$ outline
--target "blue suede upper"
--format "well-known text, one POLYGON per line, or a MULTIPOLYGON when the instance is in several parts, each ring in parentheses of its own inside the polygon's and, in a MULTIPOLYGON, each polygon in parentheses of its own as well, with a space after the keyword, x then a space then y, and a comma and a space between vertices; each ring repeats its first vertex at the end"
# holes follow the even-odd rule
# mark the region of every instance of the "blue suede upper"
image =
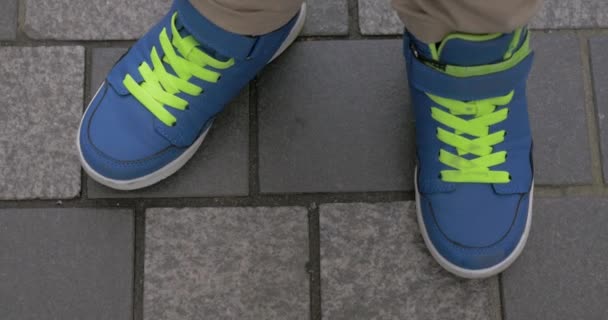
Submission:
MULTIPOLYGON (((412 48, 416 48, 418 54, 430 59, 428 46, 406 33, 404 41, 404 50, 416 123, 416 140, 418 167, 417 184, 420 195, 420 206, 427 234, 437 251, 450 262, 462 268, 473 270, 491 267, 503 261, 515 248, 523 234, 528 216, 529 195, 533 178, 531 153, 532 141, 527 111, 526 92, 526 82, 533 59, 532 54, 511 69, 491 74, 464 78, 451 76, 428 65, 415 57, 412 48), (431 107, 440 107, 429 98, 426 93, 461 101, 478 100, 505 95, 514 90, 514 99, 505 107, 509 109, 508 119, 489 128, 491 133, 505 129, 507 133, 504 142, 494 146, 494 152, 505 150, 509 153, 506 162, 490 169, 509 171, 512 181, 505 184, 451 183, 441 180, 439 171, 453 169, 440 162, 438 155, 441 148, 455 154, 456 149, 443 143, 436 138, 438 126, 452 133, 454 129, 443 126, 431 117, 431 107)), ((505 34, 495 39, 478 42, 458 38, 448 40, 443 46, 438 62, 457 66, 475 66, 501 62, 514 34, 505 34)))
MULTIPOLYGON (((269 61, 289 34, 295 23, 295 18, 279 29, 263 36, 253 37, 238 35, 222 29, 204 17, 186 0, 175 0, 167 15, 136 43, 129 50, 111 70, 99 92, 86 110, 79 135, 79 140, 82 154, 88 165, 98 173, 108 178, 118 180, 129 180, 147 175, 165 166, 184 152, 205 130, 214 118, 269 61), (230 68, 223 70, 210 69, 221 73, 221 79, 216 83, 209 83, 194 77, 189 81, 203 88, 204 92, 196 97, 181 93, 177 95, 189 102, 190 109, 182 111, 169 107, 165 108, 178 119, 174 127, 165 125, 131 95, 123 84, 123 80, 128 73, 139 83, 144 81, 137 69, 144 61, 151 65, 150 53, 155 47, 160 57, 164 55, 159 39, 160 33, 164 27, 172 38, 171 17, 177 11, 177 26, 181 35, 192 34, 200 43, 203 50, 221 60, 235 58, 235 64, 230 68)), ((173 72, 171 66, 164 64, 168 71, 173 72)))

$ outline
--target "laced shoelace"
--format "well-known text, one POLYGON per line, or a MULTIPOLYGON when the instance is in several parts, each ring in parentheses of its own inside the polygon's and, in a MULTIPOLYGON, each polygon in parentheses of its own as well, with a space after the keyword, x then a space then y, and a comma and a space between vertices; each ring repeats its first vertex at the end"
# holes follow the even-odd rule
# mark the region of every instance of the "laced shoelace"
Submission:
POLYGON ((198 96, 203 92, 203 88, 190 82, 191 77, 195 77, 210 83, 216 83, 221 77, 221 73, 203 67, 209 66, 217 70, 226 69, 234 65, 234 59, 222 61, 216 59, 199 49, 200 43, 191 35, 184 37, 180 35, 176 25, 177 13, 174 13, 171 20, 172 40, 169 39, 166 27, 160 32, 159 39, 164 54, 162 60, 154 46, 151 52, 152 67, 145 62, 140 65, 138 70, 144 80, 138 84, 131 75, 127 74, 122 82, 129 92, 145 107, 162 122, 168 126, 176 126, 176 118, 164 107, 167 106, 182 111, 188 109, 188 102, 176 95, 182 92, 191 96, 198 96), (165 67, 164 62, 172 68, 176 75, 169 73, 165 67))
POLYGON ((441 148, 439 155, 439 161, 455 170, 441 170, 440 177, 444 182, 467 183, 509 183, 511 179, 509 172, 492 170, 491 167, 499 165, 505 162, 507 157, 507 151, 494 152, 494 146, 504 141, 507 131, 501 130, 490 134, 490 127, 507 119, 509 111, 507 107, 496 110, 501 106, 507 106, 511 101, 515 92, 511 92, 504 96, 475 101, 466 102, 440 97, 426 93, 433 102, 447 110, 437 107, 431 107, 432 118, 441 124, 455 131, 451 132, 440 127, 437 128, 437 138, 442 142, 455 148, 457 155, 441 148), (474 155, 471 160, 464 157, 468 155, 474 155), (473 139, 466 138, 464 134, 473 137, 473 139))

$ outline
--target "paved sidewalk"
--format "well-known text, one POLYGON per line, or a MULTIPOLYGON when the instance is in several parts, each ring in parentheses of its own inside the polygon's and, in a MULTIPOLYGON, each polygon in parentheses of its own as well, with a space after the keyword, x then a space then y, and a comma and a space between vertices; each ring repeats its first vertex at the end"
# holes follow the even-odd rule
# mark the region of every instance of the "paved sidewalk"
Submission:
POLYGON ((261 74, 221 115, 201 150, 180 173, 151 188, 130 193, 112 191, 88 179, 79 166, 74 141, 82 111, 116 59, 170 7, 170 0, 90 1, 64 0, 2 0, 0 23, 0 313, 2 320, 57 319, 159 320, 170 319, 356 319, 489 319, 493 320, 568 319, 608 319, 608 9, 606 0, 549 0, 531 23, 536 60, 528 90, 535 144, 536 196, 532 233, 523 255, 505 274, 487 280, 463 281, 442 270, 430 257, 418 232, 413 201, 413 125, 401 48, 402 26, 386 0, 309 0, 309 18, 303 35, 295 45, 261 74))

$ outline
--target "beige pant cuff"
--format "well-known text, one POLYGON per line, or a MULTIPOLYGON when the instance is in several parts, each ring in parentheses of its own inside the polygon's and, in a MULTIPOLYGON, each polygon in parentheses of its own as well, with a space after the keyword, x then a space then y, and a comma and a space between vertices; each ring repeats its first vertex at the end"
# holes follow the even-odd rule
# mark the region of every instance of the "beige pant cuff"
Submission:
POLYGON ((484 0, 483 5, 476 2, 481 0, 436 0, 432 2, 428 0, 393 0, 393 5, 409 32, 422 41, 428 43, 439 42, 449 34, 456 32, 474 34, 503 33, 509 33, 520 27, 525 26, 538 10, 543 0, 512 0, 508 1, 496 0, 484 0))
MULTIPOLYGON (((251 1, 251 5, 230 6, 226 4, 221 4, 216 0, 191 0, 192 5, 203 15, 221 28, 234 33, 253 36, 262 35, 278 29, 283 26, 296 15, 300 8, 302 1, 298 0, 290 0, 283 3, 272 8, 262 7, 264 4, 259 5, 259 1, 251 1)), ((224 3, 230 1, 220 1, 224 3)))

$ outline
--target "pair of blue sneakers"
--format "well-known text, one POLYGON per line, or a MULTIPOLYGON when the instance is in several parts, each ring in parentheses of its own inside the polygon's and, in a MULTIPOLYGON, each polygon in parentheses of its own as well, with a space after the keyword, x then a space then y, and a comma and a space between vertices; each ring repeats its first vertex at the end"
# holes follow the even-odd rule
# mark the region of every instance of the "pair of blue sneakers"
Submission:
MULTIPOLYGON (((527 29, 521 28, 510 34, 479 35, 451 34, 439 44, 426 44, 405 33, 404 50, 416 120, 417 165, 416 174, 416 196, 419 224, 425 241, 435 259, 450 272, 466 278, 486 277, 499 273, 511 264, 523 249, 530 226, 532 201, 532 145, 526 106, 525 84, 532 60, 527 29)), ((273 32, 257 37, 242 36, 222 29, 197 12, 187 0, 175 0, 168 14, 133 46, 113 68, 91 102, 82 119, 77 140, 80 159, 85 170, 95 181, 115 189, 131 190, 150 186, 173 174, 192 157, 203 141, 215 117, 263 67, 284 51, 296 38, 303 26, 306 6, 287 24, 273 32)))

